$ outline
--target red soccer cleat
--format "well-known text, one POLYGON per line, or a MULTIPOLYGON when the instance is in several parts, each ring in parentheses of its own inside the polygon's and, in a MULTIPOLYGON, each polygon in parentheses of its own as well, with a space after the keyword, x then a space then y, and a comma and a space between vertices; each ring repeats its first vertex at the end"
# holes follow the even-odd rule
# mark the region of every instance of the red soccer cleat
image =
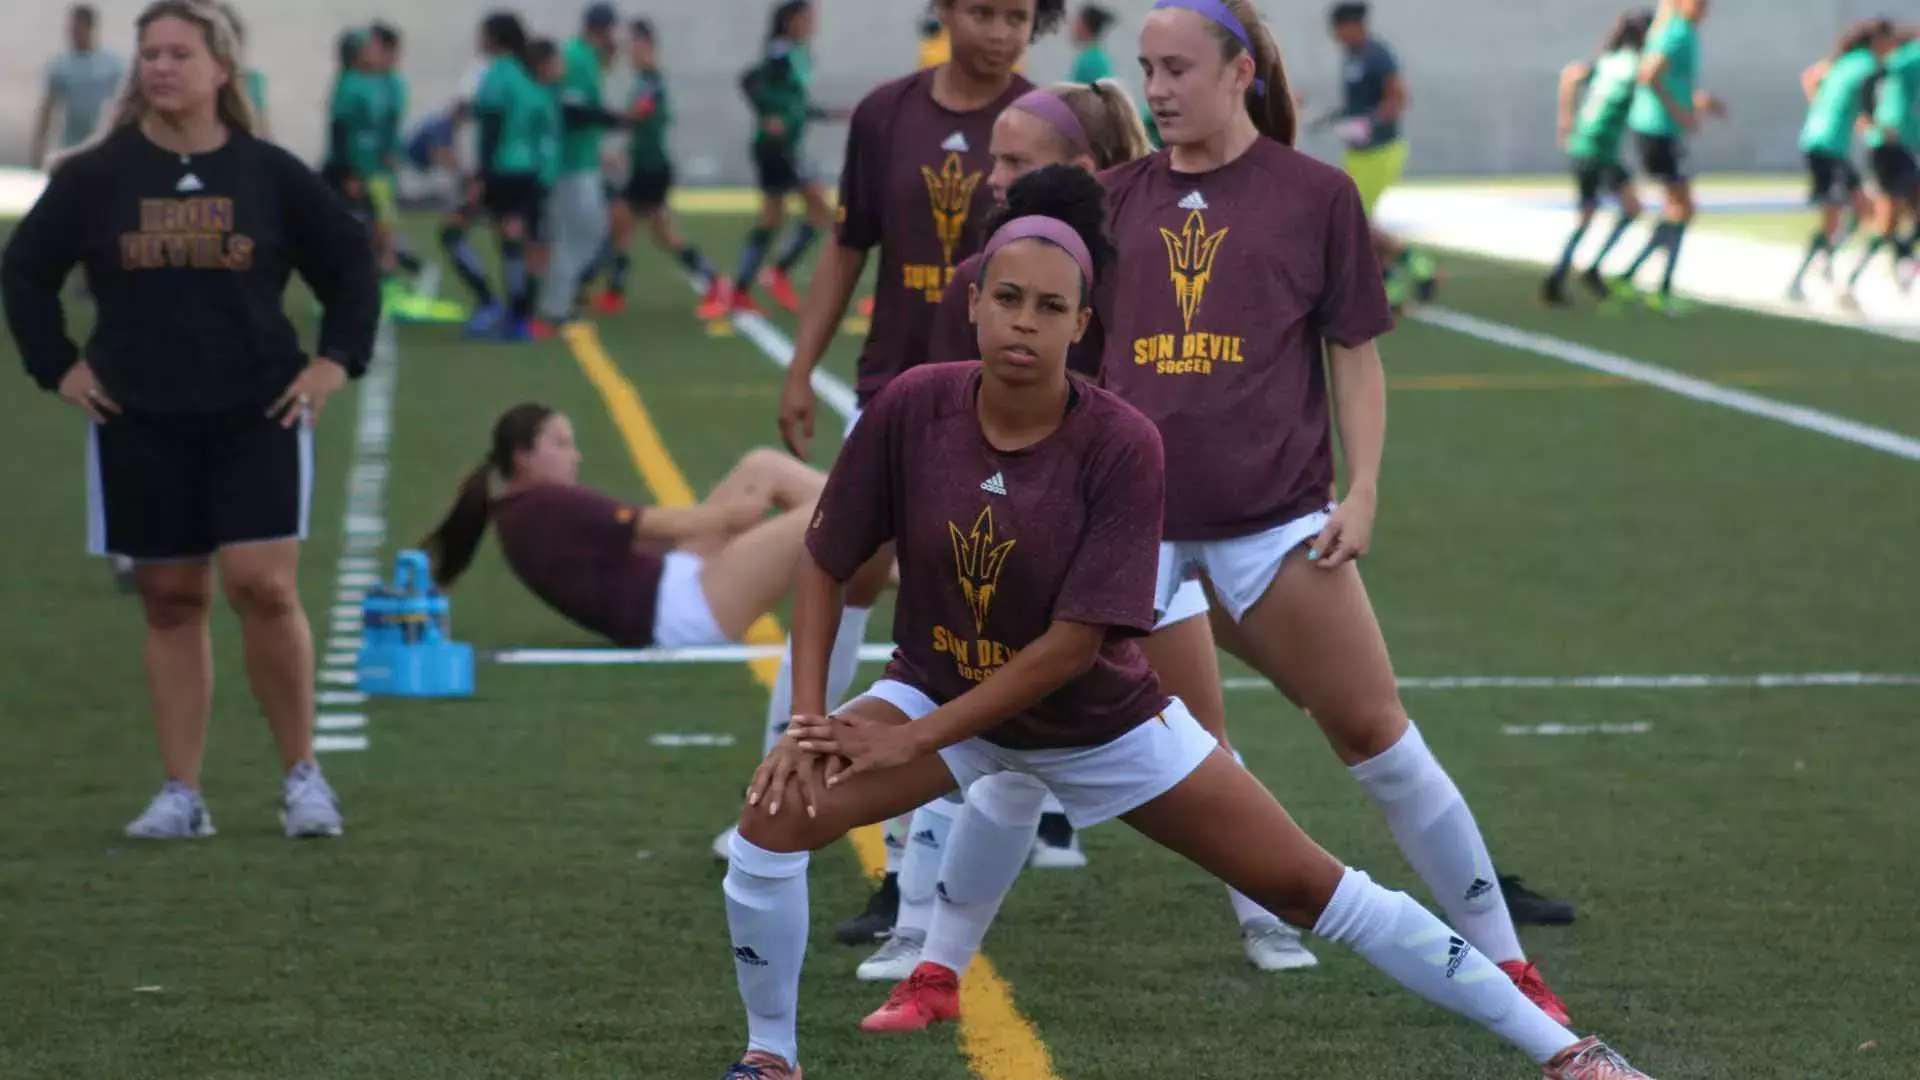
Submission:
POLYGON ((1497 966, 1507 975, 1526 998, 1537 1006, 1551 1019, 1564 1026, 1571 1024, 1570 1016, 1564 1003, 1546 983, 1533 963, 1523 960, 1502 962, 1497 966))
POLYGON ((1653 1080, 1649 1075, 1629 1064, 1621 1055, 1593 1037, 1588 1037, 1562 1051, 1543 1066, 1541 1075, 1548 1080, 1653 1080))
POLYGON ((874 312, 875 300, 873 296, 867 296, 862 299, 859 304, 858 309, 859 314, 865 318, 872 318, 874 312))
POLYGON ((886 1003, 861 1022, 860 1029, 867 1033, 910 1033, 924 1030, 936 1023, 956 1021, 960 1017, 959 977, 945 966, 922 962, 909 977, 893 986, 886 1003))
POLYGON ((732 283, 724 277, 715 277, 710 283, 701 303, 696 310, 696 316, 703 321, 713 321, 725 319, 735 305, 735 289, 732 283))
POLYGON ((611 290, 607 290, 600 293, 593 301, 593 309, 602 315, 617 315, 623 313, 627 307, 624 296, 611 290))
POLYGON ((760 315, 764 314, 763 310, 752 297, 749 290, 736 288, 733 295, 730 311, 735 314, 745 314, 760 315))
POLYGON ((554 339, 557 335, 557 330, 553 324, 541 319, 533 319, 528 321, 529 336, 534 340, 541 341, 548 341, 554 339))
POLYGON ((801 299, 786 272, 777 268, 771 268, 761 272, 760 283, 776 303, 791 312, 798 313, 801 306, 801 299))

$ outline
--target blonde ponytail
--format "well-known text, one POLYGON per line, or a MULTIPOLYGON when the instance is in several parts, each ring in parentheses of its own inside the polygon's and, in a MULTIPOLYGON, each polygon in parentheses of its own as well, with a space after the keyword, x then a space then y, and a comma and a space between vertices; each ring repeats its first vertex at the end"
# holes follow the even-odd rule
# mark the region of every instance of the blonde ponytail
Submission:
POLYGON ((1049 92, 1060 98, 1072 111, 1086 133, 1097 170, 1105 170, 1147 155, 1152 148, 1134 101, 1123 85, 1112 79, 1103 79, 1093 83, 1062 83, 1049 88, 1049 92))

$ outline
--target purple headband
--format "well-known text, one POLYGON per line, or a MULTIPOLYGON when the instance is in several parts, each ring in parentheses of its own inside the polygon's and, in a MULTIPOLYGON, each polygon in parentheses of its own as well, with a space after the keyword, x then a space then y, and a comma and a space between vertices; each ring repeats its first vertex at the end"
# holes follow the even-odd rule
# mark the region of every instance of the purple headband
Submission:
POLYGON ((1047 90, 1035 89, 1024 94, 1013 102, 1010 107, 1024 111, 1043 121, 1060 135, 1079 153, 1091 155, 1092 147, 1083 125, 1070 107, 1060 98, 1047 90))
MULTIPOLYGON (((1152 9, 1178 9, 1193 12, 1207 18, 1226 29, 1244 45, 1249 55, 1258 56, 1252 38, 1244 25, 1225 4, 1222 0, 1157 0, 1152 9)), ((1267 94, 1264 80, 1256 77, 1253 85, 1256 93, 1263 97, 1267 94)))
POLYGON ((1089 289, 1094 283, 1093 259, 1086 243, 1072 227, 1057 219, 1040 215, 1029 215, 1012 220, 999 228, 988 241, 983 252, 983 265, 999 251, 1014 242, 1026 239, 1040 239, 1061 248, 1074 259, 1089 289))

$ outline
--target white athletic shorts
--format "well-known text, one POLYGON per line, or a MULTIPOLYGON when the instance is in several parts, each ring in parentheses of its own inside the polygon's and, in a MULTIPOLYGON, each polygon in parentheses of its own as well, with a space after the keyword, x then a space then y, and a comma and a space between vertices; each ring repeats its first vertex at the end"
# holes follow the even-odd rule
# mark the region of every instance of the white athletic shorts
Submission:
MULTIPOLYGON (((1196 576, 1177 584, 1160 617, 1152 629, 1157 631, 1173 626, 1192 618, 1206 615, 1211 608, 1203 585, 1196 576)), ((1156 610, 1161 610, 1160 605, 1156 602, 1156 610)))
MULTIPOLYGON (((1075 829, 1085 829, 1128 813, 1166 793, 1194 772, 1219 745, 1176 697, 1159 715, 1109 743, 1093 747, 1015 751, 976 737, 938 751, 962 792, 984 777, 1004 772, 1020 772, 1037 779, 1056 796, 1075 829)), ((862 695, 888 702, 916 721, 936 709, 936 704, 918 689, 894 680, 880 680, 862 695)))
POLYGON ((1266 593, 1287 555, 1319 534, 1326 524, 1333 506, 1326 507, 1258 534, 1215 541, 1166 541, 1161 543, 1155 609, 1171 614, 1183 589, 1203 572, 1212 581, 1215 595, 1236 622, 1266 593))
POLYGON ((653 634, 654 646, 664 648, 720 645, 730 643, 715 621, 700 581, 703 559, 683 551, 671 551, 666 556, 657 596, 653 634))

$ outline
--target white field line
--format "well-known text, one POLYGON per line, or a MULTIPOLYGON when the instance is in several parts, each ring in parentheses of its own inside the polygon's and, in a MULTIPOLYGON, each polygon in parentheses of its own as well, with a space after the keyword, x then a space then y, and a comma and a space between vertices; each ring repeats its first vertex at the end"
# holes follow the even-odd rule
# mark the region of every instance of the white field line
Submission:
POLYGON ((1689 399, 1794 427, 1913 461, 1920 461, 1920 440, 1807 407, 1781 402, 1742 390, 1729 388, 1668 369, 1541 333, 1529 331, 1444 308, 1426 308, 1413 313, 1412 319, 1494 344, 1645 384, 1689 399))
POLYGON ((369 744, 367 715, 352 710, 363 705, 367 697, 357 690, 357 657, 365 586, 377 580, 378 557, 385 537, 384 497, 387 484, 397 360, 397 351, 392 325, 383 321, 369 369, 360 382, 353 458, 348 474, 341 554, 336 569, 325 658, 318 675, 320 685, 315 744, 317 753, 365 751, 369 744))
MULTIPOLYGON (((1398 679, 1400 689, 1414 691, 1454 691, 1504 689, 1652 690, 1920 687, 1920 673, 1833 672, 1722 674, 1599 674, 1566 676, 1502 675, 1409 676, 1398 679)), ((706 647, 634 649, 596 648, 566 649, 522 648, 497 651, 484 656, 491 663, 513 666, 601 666, 731 664, 782 656, 782 645, 724 645, 706 647)), ((1271 683, 1260 677, 1230 677, 1222 680, 1223 688, 1230 691, 1272 691, 1271 683)), ((861 662, 883 662, 891 656, 893 645, 870 643, 861 647, 861 662)))
MULTIPOLYGON (((763 316, 751 313, 735 313, 729 318, 734 327, 752 342, 761 353, 783 370, 791 367, 794 349, 792 342, 763 316)), ((817 368, 809 378, 818 398, 839 415, 844 425, 851 423, 858 410, 857 397, 852 387, 836 376, 817 368)), ((698 294, 704 291, 704 280, 688 276, 689 286, 698 294)))

